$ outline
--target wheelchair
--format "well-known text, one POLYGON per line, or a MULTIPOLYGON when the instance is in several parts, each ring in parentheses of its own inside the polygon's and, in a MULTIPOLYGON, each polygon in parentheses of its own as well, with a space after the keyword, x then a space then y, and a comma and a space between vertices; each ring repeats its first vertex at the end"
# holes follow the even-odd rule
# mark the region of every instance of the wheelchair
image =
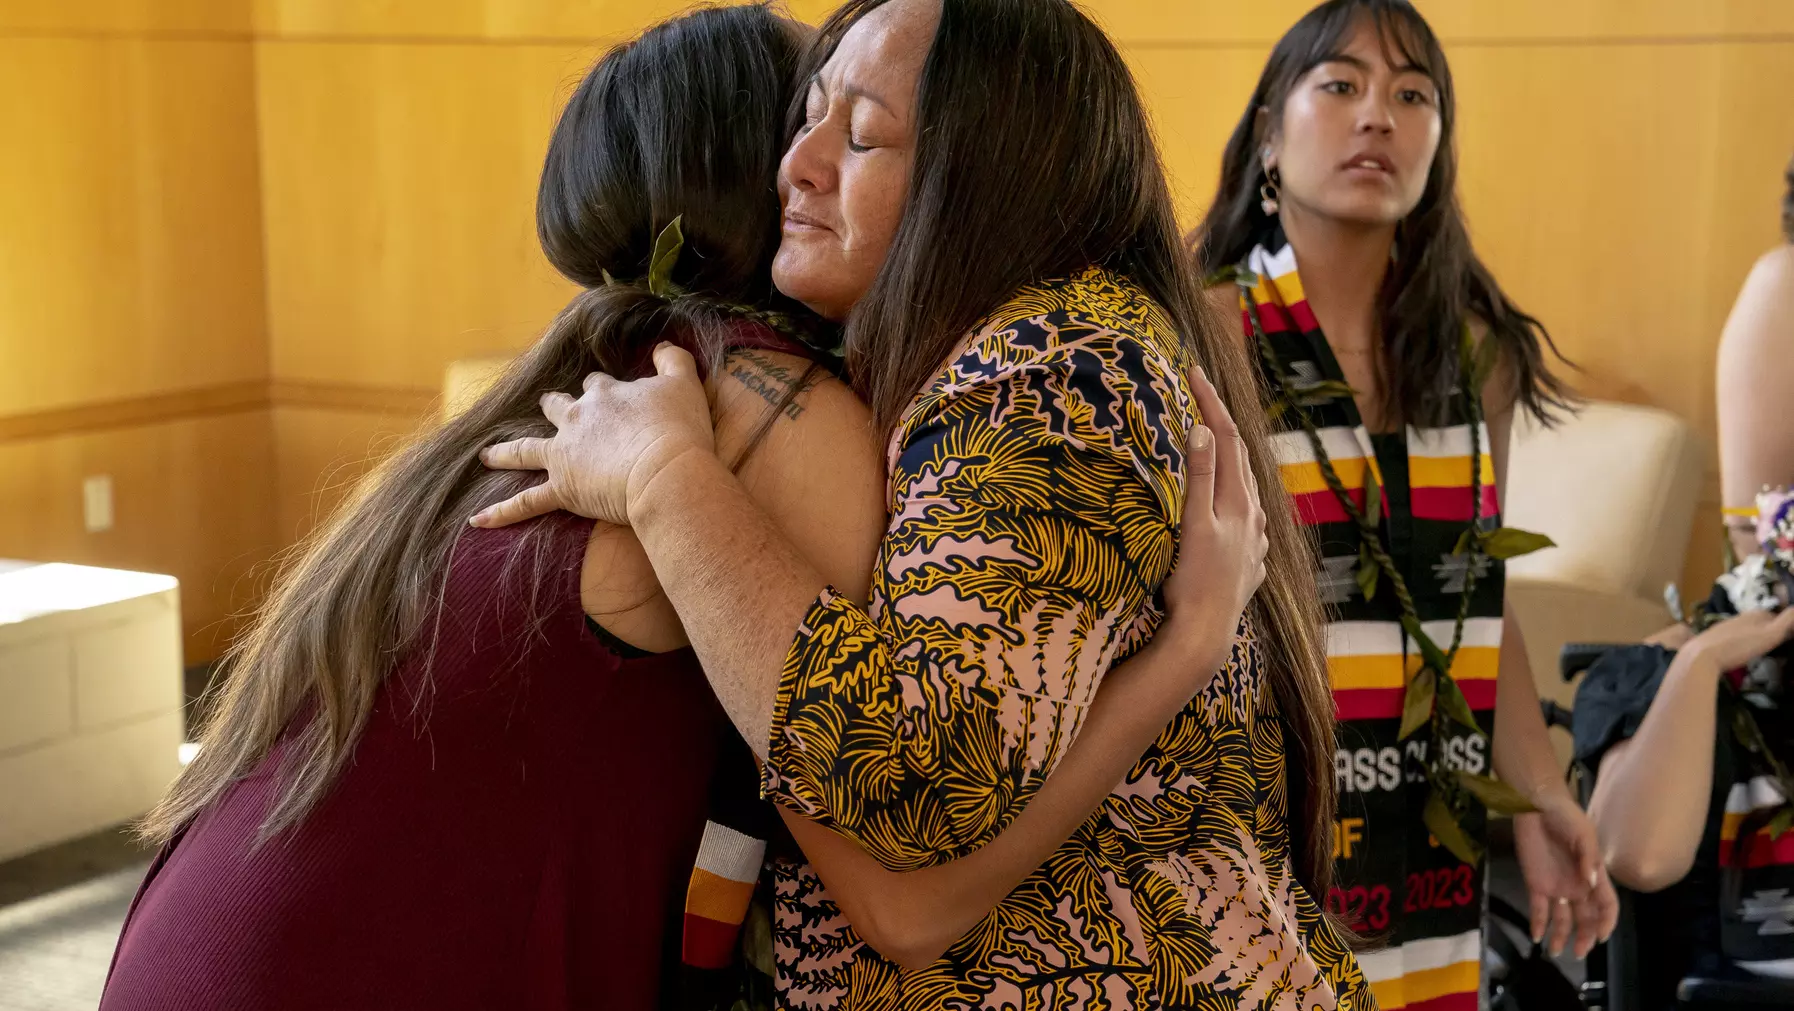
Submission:
MULTIPOLYGON (((1640 974, 1638 942, 1639 924, 1635 914, 1637 894, 1614 882, 1620 908, 1616 927, 1608 941, 1591 950, 1586 960, 1587 977, 1580 990, 1581 1005, 1589 1011, 1641 1011, 1643 1006, 1636 989, 1640 974)), ((1769 978, 1738 979, 1688 976, 1677 984, 1677 1008, 1697 1009, 1794 1008, 1794 981, 1769 978)), ((1616 644, 1571 644, 1564 645, 1560 655, 1560 674, 1566 682, 1585 671, 1616 644)), ((1577 761, 1571 770, 1579 799, 1586 806, 1593 791, 1597 770, 1577 761)), ((1572 711, 1549 700, 1540 701, 1546 724, 1571 729, 1572 711)), ((1491 914, 1526 931, 1526 917, 1506 903, 1491 901, 1491 914)), ((1528 958, 1517 953, 1502 952, 1507 961, 1528 958)), ((1492 940, 1502 935, 1496 926, 1488 932, 1492 940)))

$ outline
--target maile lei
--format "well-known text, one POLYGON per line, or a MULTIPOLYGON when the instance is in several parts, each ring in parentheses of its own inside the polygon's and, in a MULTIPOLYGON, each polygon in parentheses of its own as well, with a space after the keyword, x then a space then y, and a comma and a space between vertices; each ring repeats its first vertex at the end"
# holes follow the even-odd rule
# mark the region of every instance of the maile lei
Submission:
MULTIPOLYGON (((645 285, 650 294, 669 301, 692 294, 672 281, 671 277, 684 247, 682 224, 683 214, 672 219, 658 235, 651 255, 645 285)), ((833 341, 824 340, 814 325, 806 325, 788 313, 718 300, 709 300, 716 308, 733 315, 759 322, 778 332, 797 339, 813 349, 839 358, 844 356, 844 349, 837 332, 833 341)), ((604 268, 601 273, 606 286, 622 284, 604 268)))
POLYGON ((1274 418, 1293 410, 1309 441, 1326 483, 1360 533, 1361 550, 1356 572, 1357 585, 1368 602, 1386 585, 1401 607, 1401 626, 1419 650, 1421 665, 1406 685, 1399 735, 1401 741, 1428 730, 1427 773, 1429 791, 1422 818, 1436 840, 1465 863, 1479 864, 1483 851, 1464 824, 1476 803, 1492 812, 1510 814, 1533 810, 1529 801, 1511 786, 1495 778, 1447 767, 1445 742, 1451 723, 1482 733, 1480 724, 1450 672, 1461 642, 1481 560, 1506 560, 1553 545, 1545 535, 1504 527, 1483 530, 1480 435, 1484 419, 1480 391, 1494 366, 1494 341, 1475 342, 1466 326, 1460 345, 1460 391, 1469 412, 1472 517, 1454 548, 1454 554, 1471 556, 1449 647, 1443 649, 1424 631, 1411 595, 1380 534, 1382 494, 1374 468, 1366 467, 1365 507, 1358 507, 1344 486, 1305 407, 1317 398, 1326 400, 1355 396, 1352 388, 1340 380, 1302 381, 1287 371, 1261 325, 1258 305, 1250 292, 1259 280, 1250 270, 1233 266, 1215 277, 1240 286, 1258 352, 1269 377, 1276 381, 1274 400, 1268 408, 1274 418))

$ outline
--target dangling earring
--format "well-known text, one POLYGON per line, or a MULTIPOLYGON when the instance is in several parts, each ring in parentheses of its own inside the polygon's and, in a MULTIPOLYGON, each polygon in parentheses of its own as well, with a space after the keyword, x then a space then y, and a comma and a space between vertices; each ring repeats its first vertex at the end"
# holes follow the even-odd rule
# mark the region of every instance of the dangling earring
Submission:
POLYGON ((1261 199, 1261 208, 1266 216, 1276 216, 1279 211, 1279 188, 1280 174, 1274 166, 1266 169, 1265 180, 1259 187, 1259 192, 1261 199))

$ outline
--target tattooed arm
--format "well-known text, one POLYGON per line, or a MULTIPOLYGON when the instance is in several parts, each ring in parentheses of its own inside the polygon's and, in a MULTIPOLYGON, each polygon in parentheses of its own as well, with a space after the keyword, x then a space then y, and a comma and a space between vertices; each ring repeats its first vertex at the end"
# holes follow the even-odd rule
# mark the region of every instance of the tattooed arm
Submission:
MULTIPOLYGON (((884 463, 865 408, 840 380, 801 357, 776 351, 743 349, 732 352, 709 382, 719 459, 734 466, 740 485, 807 563, 855 599, 865 599, 875 550, 884 527, 884 463)), ((686 647, 690 641, 639 540, 629 527, 600 522, 594 526, 583 566, 582 595, 585 610, 611 634, 650 653, 686 647)))

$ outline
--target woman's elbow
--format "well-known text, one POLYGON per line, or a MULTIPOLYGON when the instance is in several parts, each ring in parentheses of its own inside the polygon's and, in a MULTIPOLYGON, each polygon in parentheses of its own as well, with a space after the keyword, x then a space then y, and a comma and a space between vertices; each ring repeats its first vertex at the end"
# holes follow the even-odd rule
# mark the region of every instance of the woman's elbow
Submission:
POLYGON ((927 967, 940 959, 951 945, 953 939, 945 936, 938 922, 928 922, 928 918, 906 914, 893 910, 886 910, 873 915, 863 929, 855 924, 860 937, 882 957, 908 973, 927 967))
POLYGON ((1694 854, 1692 850, 1686 852, 1661 846, 1642 845, 1614 847, 1607 856, 1608 871, 1615 881, 1637 892, 1658 892, 1683 879, 1692 868, 1694 854))

